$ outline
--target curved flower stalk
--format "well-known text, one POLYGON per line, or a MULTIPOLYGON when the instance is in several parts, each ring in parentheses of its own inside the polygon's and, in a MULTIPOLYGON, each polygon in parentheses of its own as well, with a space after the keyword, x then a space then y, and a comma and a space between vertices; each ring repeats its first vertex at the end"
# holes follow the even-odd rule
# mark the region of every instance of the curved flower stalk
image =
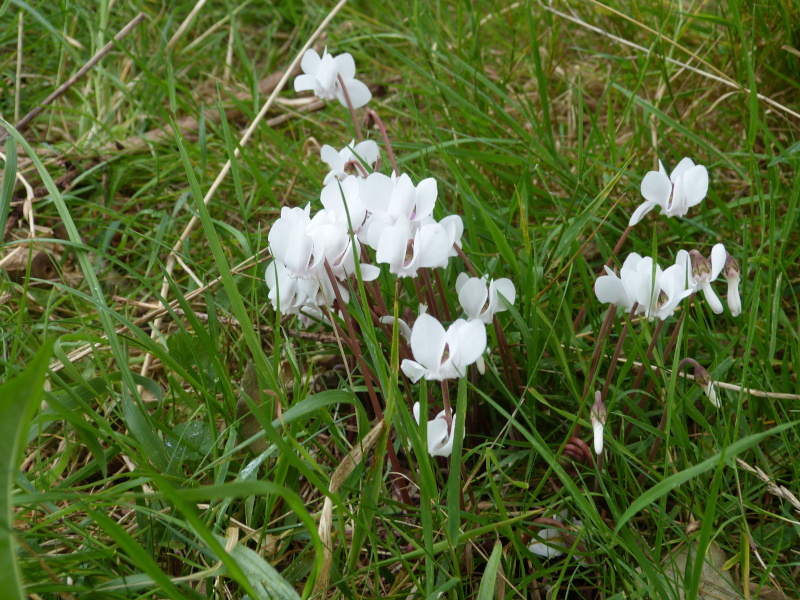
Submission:
POLYGON ((331 170, 324 179, 323 185, 327 185, 335 179, 344 180, 351 174, 347 172, 348 167, 354 170, 355 177, 365 178, 368 167, 371 171, 375 166, 379 157, 379 149, 377 143, 372 140, 366 140, 357 144, 353 140, 339 152, 329 145, 323 145, 320 154, 321 160, 328 165, 331 170))
POLYGON ((664 270, 649 257, 643 257, 634 252, 627 257, 620 271, 620 276, 616 276, 610 268, 606 267, 606 274, 598 278, 595 284, 595 295, 601 303, 612 303, 630 310, 638 303, 636 313, 643 314, 650 319, 658 318, 663 321, 673 314, 680 302, 692 293, 685 287, 686 272, 683 266, 676 264, 664 270))
POLYGON ((659 159, 659 171, 651 171, 646 174, 641 183, 641 193, 645 200, 633 213, 629 222, 630 227, 636 225, 649 212, 656 207, 660 207, 661 213, 669 217, 677 216, 681 217, 687 214, 689 208, 698 204, 704 199, 707 194, 709 182, 707 168, 701 165, 696 165, 690 158, 684 158, 669 175, 659 159))
MULTIPOLYGON (((440 456, 447 457, 451 455, 453 447, 455 428, 457 424, 457 416, 453 413, 451 425, 449 429, 444 410, 437 414, 435 418, 427 422, 427 443, 428 451, 431 456, 440 456)), ((413 407, 413 414, 418 426, 420 422, 420 403, 416 402, 413 407)))
POLYGON ((467 315, 468 320, 477 320, 487 324, 491 323, 495 314, 507 310, 507 305, 500 299, 501 294, 511 305, 515 302, 516 294, 515 286, 511 280, 506 278, 495 280, 490 280, 487 287, 487 277, 471 277, 466 273, 461 272, 457 278, 455 288, 458 295, 459 302, 467 315))
POLYGON ((326 47, 321 58, 313 48, 306 51, 301 62, 303 73, 296 78, 294 84, 296 92, 312 90, 316 96, 324 100, 331 100, 337 97, 343 106, 347 106, 347 101, 338 76, 341 76, 353 107, 358 108, 367 104, 371 99, 371 92, 366 85, 355 79, 356 68, 352 56, 348 53, 342 54, 335 57, 329 54, 326 47))
POLYGON ((405 374, 414 384, 422 378, 439 381, 463 376, 468 366, 476 362, 485 350, 487 341, 485 326, 482 322, 457 319, 446 331, 438 320, 429 314, 422 314, 417 319, 412 329, 410 340, 410 345, 414 360, 404 359, 400 367, 405 374))
POLYGON ((721 314, 723 310, 722 303, 710 285, 716 280, 726 265, 727 253, 722 243, 715 245, 712 249, 710 259, 703 257, 700 252, 694 249, 689 252, 681 250, 677 253, 676 264, 685 267, 688 273, 687 278, 687 286, 692 294, 701 289, 711 309, 715 314, 721 314))

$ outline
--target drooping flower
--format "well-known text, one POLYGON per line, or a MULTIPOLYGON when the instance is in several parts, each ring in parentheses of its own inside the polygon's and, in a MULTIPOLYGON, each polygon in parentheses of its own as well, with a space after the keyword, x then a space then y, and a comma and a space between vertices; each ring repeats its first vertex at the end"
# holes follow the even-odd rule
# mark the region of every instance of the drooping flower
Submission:
POLYGON ((465 374, 468 366, 476 362, 485 350, 487 341, 485 325, 479 321, 456 320, 446 331, 440 322, 431 315, 423 314, 417 318, 412 329, 410 344, 414 360, 404 359, 401 365, 402 372, 414 383, 423 377, 428 380, 442 380, 461 377, 465 374))
POLYGON ((595 451, 598 456, 602 454, 604 442, 603 434, 605 425, 607 421, 607 411, 602 399, 601 391, 597 391, 595 397, 595 402, 590 413, 590 419, 593 429, 593 438, 595 451))
POLYGON ((730 254, 726 253, 726 258, 725 265, 723 269, 723 274, 726 279, 728 286, 727 297, 727 301, 730 312, 735 317, 741 314, 742 307, 739 289, 741 271, 737 262, 730 254))
POLYGON ((711 309, 715 314, 720 314, 724 311, 722 304, 711 285, 718 277, 725 265, 727 254, 723 244, 719 243, 712 248, 710 260, 704 257, 695 248, 689 252, 681 249, 676 255, 676 265, 686 266, 687 272, 687 288, 693 293, 701 289, 711 309))
MULTIPOLYGON (((431 456, 441 456, 446 457, 451 455, 454 441, 454 434, 457 423, 457 418, 455 414, 452 415, 452 422, 449 430, 445 415, 445 411, 441 411, 434 419, 428 421, 426 429, 427 433, 427 443, 428 451, 431 456)), ((420 403, 416 402, 413 407, 413 413, 418 426, 420 422, 420 403)))
POLYGON ((294 83, 296 92, 311 90, 319 99, 328 100, 338 98, 343 105, 348 106, 339 78, 340 75, 354 109, 368 104, 371 98, 371 93, 366 85, 355 79, 355 62, 349 53, 342 54, 335 57, 329 54, 326 47, 321 58, 313 48, 306 51, 301 62, 303 73, 296 78, 294 83))
POLYGON ((712 379, 708 370, 697 363, 695 363, 694 376, 695 381, 697 384, 703 391, 713 406, 720 409, 720 403, 715 391, 712 379))
POLYGON ((491 323, 495 314, 507 310, 507 305, 500 299, 501 294, 509 303, 514 304, 516 293, 514 285, 510 279, 504 278, 496 280, 492 279, 487 286, 487 277, 477 278, 462 272, 458 276, 455 287, 461 305, 467 315, 468 320, 478 320, 486 324, 491 323))
POLYGON ((678 216, 682 217, 687 213, 689 208, 698 204, 705 198, 708 190, 708 173, 706 167, 696 164, 689 158, 683 158, 670 175, 659 160, 659 171, 651 171, 646 174, 641 183, 641 193, 645 200, 633 213, 629 222, 629 226, 634 226, 649 212, 656 207, 661 207, 661 213, 669 217, 678 216))
MULTIPOLYGON (((534 554, 546 558, 555 558, 563 555, 565 553, 559 548, 566 548, 574 543, 574 537, 567 531, 570 529, 579 529, 583 527, 582 521, 578 519, 573 519, 571 525, 567 523, 568 511, 563 511, 553 517, 554 520, 564 524, 563 528, 549 527, 541 528, 537 533, 538 538, 528 545, 528 550, 534 554)), ((584 562, 582 558, 578 557, 579 562, 584 562)))
POLYGON ((331 170, 324 179, 323 184, 327 185, 334 179, 344 180, 351 174, 347 172, 349 164, 358 163, 350 167, 355 176, 361 178, 366 177, 364 170, 368 173, 375 165, 379 156, 379 149, 377 143, 372 140, 366 140, 356 145, 354 140, 338 152, 332 146, 326 145, 322 147, 320 155, 322 160, 329 166, 331 170), (361 165, 361 169, 356 165, 361 165))

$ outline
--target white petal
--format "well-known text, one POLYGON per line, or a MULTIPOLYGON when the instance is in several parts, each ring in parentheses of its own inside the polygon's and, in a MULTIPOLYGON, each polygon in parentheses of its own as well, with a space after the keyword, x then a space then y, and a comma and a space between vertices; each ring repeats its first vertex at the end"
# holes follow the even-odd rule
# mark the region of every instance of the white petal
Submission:
POLYGON ((338 72, 345 81, 354 77, 356 70, 354 60, 351 54, 347 53, 343 53, 335 57, 334 60, 338 72))
POLYGON ((611 303, 615 305, 630 308, 632 304, 629 297, 622 280, 613 274, 598 277, 595 283, 595 293, 599 302, 604 303, 611 303))
POLYGON ((604 430, 604 426, 601 422, 593 423, 593 428, 594 448, 597 455, 602 454, 604 442, 603 435, 604 430))
POLYGON ((362 278, 362 281, 368 282, 373 281, 380 275, 380 268, 375 265, 361 263, 360 266, 362 278))
POLYGON ((377 245, 376 260, 379 263, 388 264, 392 266, 402 266, 409 237, 409 232, 408 227, 403 224, 398 224, 384 229, 377 245))
POLYGON ((706 299, 713 313, 718 314, 722 314, 724 310, 721 302, 716 294, 711 287, 710 283, 705 282, 700 285, 703 291, 706 299))
POLYGON ((456 281, 455 288, 457 295, 465 283, 471 279, 470 275, 465 272, 461 272, 458 276, 456 281))
POLYGON ((353 152, 360 161, 367 165, 371 166, 375 164, 379 155, 379 148, 377 143, 373 140, 366 140, 356 145, 353 152))
POLYGON ((321 59, 318 53, 313 49, 308 49, 305 53, 301 61, 301 67, 304 73, 309 74, 313 76, 319 68, 321 59))
POLYGON ((420 421, 420 404, 419 402, 415 402, 412 409, 414 417, 418 425, 419 425, 420 421))
POLYGON ((429 268, 440 266, 443 262, 446 263, 449 252, 452 247, 448 233, 439 223, 423 226, 419 232, 419 266, 429 268))
POLYGON ((688 170, 683 178, 685 187, 686 203, 687 207, 691 207, 700 203, 707 195, 709 184, 708 172, 705 166, 698 165, 688 170))
MULTIPOLYGON (((404 338, 408 342, 410 342, 411 333, 411 329, 404 320, 398 318, 398 331, 404 338)), ((379 318, 380 322, 389 325, 393 325, 394 321, 394 316, 384 316, 379 318)))
POLYGON ((687 172, 695 166, 695 163, 689 158, 683 158, 678 164, 675 168, 670 175, 670 180, 674 183, 680 178, 684 177, 687 172))
POLYGON ((724 267, 726 261, 727 255, 724 245, 725 244, 719 243, 712 248, 711 255, 711 276, 709 281, 715 281, 724 267))
POLYGON ((419 183, 416 190, 416 211, 415 220, 419 220, 432 214, 437 199, 438 193, 437 184, 435 178, 426 178, 419 183))
POLYGON ((310 75, 302 74, 296 77, 294 81, 294 87, 296 92, 300 92, 305 91, 314 90, 316 85, 316 78, 310 75))
POLYGON ((462 375, 468 366, 474 363, 485 352, 487 340, 485 325, 480 321, 465 321, 459 318, 449 329, 455 329, 453 336, 448 329, 448 341, 452 341, 450 353, 456 367, 462 375))
MULTIPOLYGON (((369 88, 363 83, 355 79, 349 79, 343 78, 351 102, 354 109, 362 107, 368 103, 372 97, 369 88)), ((347 101, 341 89, 337 92, 337 97, 344 106, 347 106, 347 101)))
POLYGON ((739 290, 739 277, 735 278, 728 279, 728 284, 727 303, 732 316, 736 317, 741 314, 742 306, 739 290))
POLYGON ((487 301, 488 293, 485 280, 474 277, 463 283, 458 292, 459 302, 470 320, 481 318, 481 313, 487 301))
MULTIPOLYGON (((509 304, 513 305, 515 303, 516 295, 515 287, 512 281, 507 278, 502 278, 493 282, 496 292, 503 296, 507 300, 509 304)), ((500 312, 506 310, 506 305, 501 299, 495 312, 500 312)))
MULTIPOLYGON (((563 555, 563 552, 547 545, 542 541, 534 540, 528 547, 529 551, 536 555, 546 558, 553 558, 563 555)), ((537 533, 542 540, 550 540, 554 543, 559 544, 561 543, 561 536, 558 530, 551 528, 544 528, 537 533)))
POLYGON ((425 366, 428 370, 433 372, 438 371, 447 341, 445 329, 437 319, 427 314, 422 314, 417 319, 413 327, 410 342, 411 349, 415 360, 425 366))
POLYGON ((411 382, 415 383, 424 376, 428 374, 428 370, 417 362, 408 359, 404 359, 401 364, 401 369, 411 382))
POLYGON ((646 173, 643 179, 640 188, 642 196, 647 200, 653 202, 662 207, 662 209, 666 209, 670 197, 672 193, 672 183, 664 173, 653 171, 646 173))
POLYGON ((322 148, 320 154, 321 160, 327 164, 333 170, 343 170, 345 165, 341 155, 331 146, 326 144, 322 148))
MULTIPOLYGON (((452 451, 452 436, 448 434, 448 428, 445 419, 438 417, 428 422, 427 427, 427 443, 430 456, 449 456, 452 451)), ((455 423, 455 419, 453 419, 453 426, 455 423)))
POLYGON ((685 187, 685 182, 683 178, 679 178, 674 185, 671 202, 669 204, 666 213, 668 217, 683 217, 688 211, 688 206, 686 202, 685 187))
POLYGON ((654 201, 645 201, 635 210, 631 217, 629 221, 629 227, 632 227, 639 223, 645 215, 658 205, 658 203, 654 201))

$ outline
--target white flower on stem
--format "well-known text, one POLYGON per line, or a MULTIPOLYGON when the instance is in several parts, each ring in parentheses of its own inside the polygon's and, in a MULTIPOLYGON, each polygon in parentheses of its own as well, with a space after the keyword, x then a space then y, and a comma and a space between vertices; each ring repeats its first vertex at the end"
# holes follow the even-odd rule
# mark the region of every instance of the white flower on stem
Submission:
POLYGON ((689 253, 681 249, 676 255, 676 265, 687 265, 687 286, 692 293, 702 290, 711 310, 716 314, 720 314, 724 311, 722 303, 710 285, 716 280, 726 264, 727 253, 723 244, 719 243, 712 248, 710 260, 702 256, 699 251, 693 249, 689 253))
POLYGON ((294 83, 296 92, 311 90, 319 99, 330 100, 337 98, 346 107, 347 103, 339 77, 340 75, 354 109, 368 104, 371 98, 371 93, 366 85, 355 79, 355 64, 351 55, 347 53, 334 57, 328 53, 326 47, 321 58, 313 48, 306 51, 301 62, 303 73, 296 78, 294 83))
POLYGON ((419 268, 434 268, 446 263, 452 246, 452 237, 444 227, 437 223, 433 223, 423 226, 413 234, 409 223, 400 223, 385 229, 380 239, 376 254, 376 262, 389 265, 390 272, 400 277, 416 277, 419 268))
POLYGON ((739 287, 741 272, 738 263, 730 254, 726 253, 726 258, 725 265, 723 269, 723 273, 728 285, 727 297, 727 301, 730 312, 735 317, 741 315, 742 305, 739 291, 739 287))
POLYGON ((477 278, 462 272, 458 276, 455 286, 459 301, 467 316, 468 320, 478 320, 486 324, 491 323, 495 314, 507 310, 507 305, 500 299, 501 294, 511 304, 515 302, 516 293, 514 285, 510 279, 504 278, 496 280, 492 279, 487 286, 487 277, 477 278))
MULTIPOLYGON (((365 219, 367 210, 362 194, 362 180, 352 175, 342 180, 334 179, 323 187, 320 196, 321 202, 326 211, 330 211, 337 221, 341 223, 346 227, 351 223, 354 233, 359 233, 365 219)), ((314 219, 320 214, 318 212, 314 219)))
POLYGON ((353 139, 349 145, 339 151, 328 145, 323 146, 320 154, 321 158, 331 169, 322 183, 327 186, 334 179, 344 180, 351 174, 347 172, 348 167, 353 171, 356 177, 365 178, 376 163, 379 156, 379 149, 377 143, 372 140, 366 140, 356 145, 353 139))
POLYGON ((659 171, 648 172, 643 179, 641 185, 641 193, 645 200, 634 212, 629 221, 629 226, 634 226, 649 212, 656 207, 660 207, 662 213, 669 217, 677 216, 682 217, 687 213, 689 208, 698 204, 704 199, 707 194, 709 181, 707 169, 701 165, 695 165, 691 159, 683 158, 670 175, 659 160, 659 171))
POLYGON ((442 380, 461 377, 465 374, 468 366, 476 362, 485 350, 487 341, 485 325, 479 321, 456 320, 446 331, 440 322, 431 315, 423 314, 417 318, 412 329, 410 344, 414 360, 404 359, 400 367, 405 374, 414 384, 423 377, 428 380, 442 380))
POLYGON ((590 413, 590 419, 593 429, 593 438, 595 451, 598 456, 602 454, 604 442, 604 428, 607 421, 607 413, 606 408, 602 400, 602 396, 600 391, 596 391, 595 402, 590 413))
POLYGON ((311 224, 309 203, 304 209, 284 207, 281 211, 281 217, 273 224, 268 235, 269 246, 273 257, 288 268, 294 276, 304 277, 314 273, 322 266, 322 249, 320 245, 321 240, 308 235, 308 229, 311 224))
MULTIPOLYGON (((446 457, 451 455, 453 446, 455 429, 457 422, 456 414, 452 414, 452 421, 451 426, 448 431, 447 422, 445 416, 445 412, 441 411, 434 419, 428 421, 426 429, 427 433, 427 443, 428 451, 431 456, 441 456, 446 457)), ((420 403, 416 402, 413 407, 413 413, 418 426, 420 422, 420 403)))

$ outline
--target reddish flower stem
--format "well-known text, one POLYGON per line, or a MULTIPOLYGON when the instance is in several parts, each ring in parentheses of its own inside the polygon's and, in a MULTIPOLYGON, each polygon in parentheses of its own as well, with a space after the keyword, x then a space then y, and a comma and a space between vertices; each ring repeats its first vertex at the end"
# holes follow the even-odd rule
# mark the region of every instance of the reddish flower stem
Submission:
POLYGON ((435 277, 440 298, 444 313, 444 316, 447 321, 451 321, 451 316, 447 302, 442 281, 438 270, 434 270, 434 277, 435 277))
POLYGON ((364 138, 353 106, 347 89, 341 74, 337 74, 338 79, 345 97, 346 103, 349 109, 356 131, 358 139, 360 142, 364 140, 364 138))
POLYGON ((628 318, 619 337, 616 348, 609 367, 605 383, 601 394, 601 398, 605 403, 606 397, 615 368, 622 350, 623 343, 627 335, 628 328, 628 324, 635 314, 638 303, 634 303, 629 313, 628 318))
POLYGON ((369 109, 367 112, 367 116, 372 118, 378 126, 385 144, 386 148, 394 173, 399 175, 399 171, 397 167, 396 161, 392 146, 388 136, 386 128, 382 120, 376 111, 369 109))
MULTIPOLYGON (((660 336, 661 331, 663 327, 664 321, 658 320, 649 345, 646 351, 645 358, 645 363, 650 361, 656 344, 660 336)), ((646 371, 646 365, 642 364, 637 373, 637 376, 631 389, 636 390, 638 389, 641 382, 646 371)), ((620 420, 617 431, 617 438, 620 438, 624 419, 629 413, 631 407, 627 403, 623 409, 623 419, 620 420)))
MULTIPOLYGON (((606 315, 600 329, 597 340, 595 342, 595 348, 590 366, 589 372, 585 382, 585 386, 581 401, 582 406, 585 401, 593 382, 598 365, 604 341, 615 315, 616 307, 614 304, 609 304, 606 315)), ((581 428, 580 422, 576 421, 573 431, 570 435, 579 436, 581 428)))

